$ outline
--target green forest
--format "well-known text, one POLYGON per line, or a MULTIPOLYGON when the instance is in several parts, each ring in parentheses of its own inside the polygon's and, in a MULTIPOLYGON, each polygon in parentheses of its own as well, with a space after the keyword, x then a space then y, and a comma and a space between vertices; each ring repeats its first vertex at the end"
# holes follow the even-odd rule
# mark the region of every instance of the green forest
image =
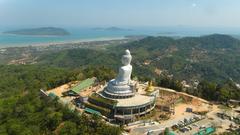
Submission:
POLYGON ((214 34, 213 35, 198 37, 187 37, 178 39, 174 39, 169 37, 149 37, 136 41, 114 46, 115 45, 108 46, 102 49, 73 49, 51 52, 47 52, 38 56, 37 63, 42 64, 53 65, 59 67, 76 68, 91 65, 104 65, 109 67, 113 67, 116 72, 120 62, 120 58, 125 49, 129 49, 133 55, 133 59, 132 63, 136 70, 134 70, 134 74, 141 75, 152 78, 156 77, 155 68, 159 69, 173 75, 179 80, 186 80, 189 82, 196 80, 200 81, 205 80, 218 83, 231 79, 240 84, 240 52, 240 40, 239 40, 227 35, 214 34), (149 60, 149 64, 145 64, 143 63, 149 60))
POLYGON ((83 79, 89 76, 97 76, 104 80, 109 78, 114 72, 104 67, 100 67, 95 70, 92 68, 87 68, 83 70, 69 70, 60 68, 44 66, 40 66, 32 65, 23 66, 17 65, 19 66, 0 66, 0 70, 1 72, 0 77, 3 79, 0 79, 0 135, 31 135, 44 134, 75 135, 79 134, 94 135, 92 134, 101 135, 116 135, 121 133, 121 128, 119 127, 111 126, 102 121, 98 116, 87 116, 83 114, 81 115, 76 111, 70 111, 67 107, 63 106, 57 102, 57 99, 52 100, 50 99, 41 99, 39 92, 40 89, 49 89, 60 85, 70 81, 79 79, 83 79), (108 73, 110 74, 104 74, 104 72, 108 73), (101 75, 99 71, 99 70, 101 70, 101 75), (83 76, 83 72, 85 73, 83 76))

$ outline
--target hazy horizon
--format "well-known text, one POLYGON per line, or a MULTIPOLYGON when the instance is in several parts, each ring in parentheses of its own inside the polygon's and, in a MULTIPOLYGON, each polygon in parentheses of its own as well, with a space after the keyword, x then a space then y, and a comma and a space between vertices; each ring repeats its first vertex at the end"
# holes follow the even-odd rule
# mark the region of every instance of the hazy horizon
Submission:
POLYGON ((0 0, 0 27, 41 27, 45 26, 66 27, 109 27, 113 26, 122 27, 173 27, 200 28, 213 28, 215 29, 220 28, 231 29, 240 28, 240 16, 237 14, 240 13, 240 1, 236 0, 158 0, 115 0, 117 1, 109 0, 100 1, 98 0, 73 0, 69 1, 65 0, 43 0, 39 1, 33 0, 0 0))

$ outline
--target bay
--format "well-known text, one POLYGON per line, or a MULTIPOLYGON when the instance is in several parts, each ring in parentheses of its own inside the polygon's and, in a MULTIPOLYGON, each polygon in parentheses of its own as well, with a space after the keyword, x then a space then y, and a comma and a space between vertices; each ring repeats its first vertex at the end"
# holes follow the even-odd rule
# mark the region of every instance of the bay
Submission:
POLYGON ((92 28, 67 28, 65 29, 71 33, 71 35, 65 36, 36 36, 20 35, 16 35, 2 34, 3 30, 2 31, 0 27, 0 48, 8 47, 23 46, 36 45, 43 44, 72 42, 81 41, 92 40, 96 41, 101 40, 120 39, 130 35, 136 35, 157 36, 168 36, 173 37, 194 36, 198 36, 202 35, 211 34, 215 32, 219 32, 222 33, 225 31, 220 31, 205 29, 188 28, 170 27, 161 27, 159 28, 134 28, 119 30, 99 30, 92 28))

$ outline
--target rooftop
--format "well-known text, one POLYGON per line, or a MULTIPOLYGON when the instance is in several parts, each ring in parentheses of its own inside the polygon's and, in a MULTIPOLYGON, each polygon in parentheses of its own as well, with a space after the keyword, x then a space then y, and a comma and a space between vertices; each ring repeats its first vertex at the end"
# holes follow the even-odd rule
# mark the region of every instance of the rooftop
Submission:
POLYGON ((130 98, 122 99, 115 99, 118 101, 117 106, 120 107, 138 106, 146 104, 150 102, 154 101, 154 97, 150 96, 140 95, 141 94, 136 94, 136 95, 130 98))
POLYGON ((52 98, 56 98, 58 96, 51 92, 47 95, 50 96, 52 98))
POLYGON ((86 108, 83 110, 89 113, 94 114, 100 115, 102 114, 98 111, 94 110, 90 108, 86 108))
POLYGON ((89 78, 80 82, 75 86, 70 89, 76 93, 80 93, 80 92, 88 87, 89 87, 94 84, 94 83, 96 79, 94 78, 89 78))
POLYGON ((215 128, 211 127, 209 127, 203 130, 200 130, 200 131, 194 134, 195 135, 207 135, 212 133, 215 132, 215 128))

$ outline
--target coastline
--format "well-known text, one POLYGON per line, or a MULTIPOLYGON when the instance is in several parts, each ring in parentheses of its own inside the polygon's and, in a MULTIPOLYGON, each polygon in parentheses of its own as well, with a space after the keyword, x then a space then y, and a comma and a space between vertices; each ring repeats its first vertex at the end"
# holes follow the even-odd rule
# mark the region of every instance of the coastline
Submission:
POLYGON ((0 36, 1 35, 13 36, 17 36, 21 37, 19 36, 26 37, 59 37, 70 36, 68 35, 29 35, 25 34, 24 36, 24 34, 20 34, 8 33, 1 32, 0 36))
POLYGON ((58 41, 50 42, 34 43, 24 43, 16 44, 18 43, 14 44, 9 44, 1 45, 0 43, 0 49, 6 48, 19 47, 27 47, 31 46, 36 47, 42 47, 40 46, 44 47, 56 45, 57 45, 74 44, 86 42, 93 42, 104 41, 119 40, 130 39, 124 36, 120 36, 122 37, 108 37, 94 38, 82 39, 74 40, 58 41))

